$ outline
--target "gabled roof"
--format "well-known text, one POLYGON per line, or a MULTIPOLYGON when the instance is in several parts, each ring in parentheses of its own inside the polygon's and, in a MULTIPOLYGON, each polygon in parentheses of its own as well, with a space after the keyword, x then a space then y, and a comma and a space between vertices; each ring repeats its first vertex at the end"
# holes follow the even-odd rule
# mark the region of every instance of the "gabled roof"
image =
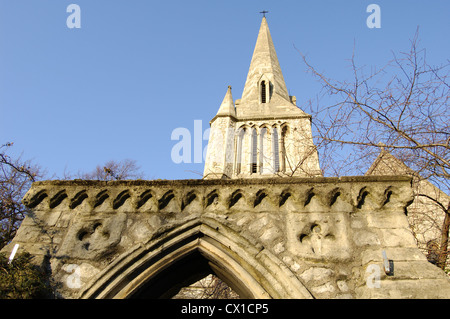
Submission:
POLYGON ((378 156, 364 175, 403 175, 418 176, 417 172, 408 167, 404 162, 398 159, 389 152, 382 148, 378 156))
POLYGON ((413 183, 420 184, 421 189, 420 192, 428 195, 436 199, 438 199, 447 206, 450 199, 450 196, 441 190, 427 179, 422 177, 418 172, 412 169, 408 166, 401 160, 397 158, 389 152, 383 148, 382 148, 378 156, 364 175, 405 175, 409 176, 413 178, 413 183))

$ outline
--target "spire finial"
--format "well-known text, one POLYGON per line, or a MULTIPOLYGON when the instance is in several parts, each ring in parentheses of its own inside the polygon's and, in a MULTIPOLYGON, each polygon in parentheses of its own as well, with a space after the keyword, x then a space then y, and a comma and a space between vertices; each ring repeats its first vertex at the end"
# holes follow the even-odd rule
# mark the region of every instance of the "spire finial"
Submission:
POLYGON ((270 12, 265 10, 264 10, 259 13, 263 14, 264 19, 265 18, 265 14, 270 12))

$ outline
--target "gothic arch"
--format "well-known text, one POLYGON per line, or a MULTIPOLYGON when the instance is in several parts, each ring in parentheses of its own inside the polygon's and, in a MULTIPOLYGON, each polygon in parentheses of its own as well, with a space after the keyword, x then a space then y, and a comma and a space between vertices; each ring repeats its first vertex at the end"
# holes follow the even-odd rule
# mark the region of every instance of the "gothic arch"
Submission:
POLYGON ((208 268, 237 292, 241 297, 261 299, 272 298, 313 298, 310 293, 284 263, 266 249, 250 244, 247 239, 241 236, 228 227, 215 220, 207 218, 198 218, 175 228, 151 240, 147 243, 138 245, 120 256, 90 282, 81 295, 82 298, 148 298, 169 297, 174 294, 181 279, 190 278, 194 281, 208 268), (186 266, 189 273, 183 274, 186 266))
POLYGON ((281 131, 286 130, 286 133, 289 133, 290 127, 288 123, 286 122, 283 123, 279 125, 281 129, 281 131))

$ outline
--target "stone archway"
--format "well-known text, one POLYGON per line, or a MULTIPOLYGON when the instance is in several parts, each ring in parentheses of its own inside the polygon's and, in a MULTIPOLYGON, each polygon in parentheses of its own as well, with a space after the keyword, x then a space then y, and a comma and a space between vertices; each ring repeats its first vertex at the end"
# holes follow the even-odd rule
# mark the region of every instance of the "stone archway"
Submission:
POLYGON ((203 219, 191 221, 170 231, 165 236, 156 239, 120 257, 121 261, 110 266, 97 277, 92 280, 92 285, 81 294, 81 298, 140 298, 147 297, 152 298, 171 297, 177 289, 200 278, 210 271, 214 273, 225 282, 243 298, 250 299, 283 298, 312 298, 311 294, 306 289, 283 263, 274 256, 265 252, 266 257, 261 260, 256 258, 258 254, 249 242, 225 226, 211 219, 203 219))

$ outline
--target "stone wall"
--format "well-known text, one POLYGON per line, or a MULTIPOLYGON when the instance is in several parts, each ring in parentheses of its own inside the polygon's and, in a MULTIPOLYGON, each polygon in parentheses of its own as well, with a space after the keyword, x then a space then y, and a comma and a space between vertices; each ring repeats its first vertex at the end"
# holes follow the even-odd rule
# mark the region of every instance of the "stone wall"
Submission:
POLYGON ((243 297, 262 298, 448 298, 450 294, 450 282, 443 271, 429 263, 417 247, 405 216, 405 209, 412 199, 411 180, 405 177, 375 176, 333 178, 290 178, 214 180, 134 181, 101 182, 97 181, 53 181, 35 182, 23 201, 34 213, 25 218, 13 242, 3 249, 8 253, 15 244, 35 255, 41 262, 50 266, 61 298, 127 298, 139 295, 144 286, 151 292, 153 279, 159 274, 176 279, 176 273, 167 269, 197 252, 207 260, 216 274, 243 297))
MULTIPOLYGON (((413 170, 386 150, 382 149, 379 155, 366 173, 369 176, 396 175, 412 176, 413 202, 408 208, 408 220, 410 227, 414 234, 417 243, 419 247, 424 253, 428 255, 430 261, 437 263, 439 259, 439 251, 443 230, 445 216, 445 212, 443 208, 450 207, 450 196, 419 175, 419 173, 413 170)), ((447 269, 450 270, 450 258, 447 258, 447 269)))

